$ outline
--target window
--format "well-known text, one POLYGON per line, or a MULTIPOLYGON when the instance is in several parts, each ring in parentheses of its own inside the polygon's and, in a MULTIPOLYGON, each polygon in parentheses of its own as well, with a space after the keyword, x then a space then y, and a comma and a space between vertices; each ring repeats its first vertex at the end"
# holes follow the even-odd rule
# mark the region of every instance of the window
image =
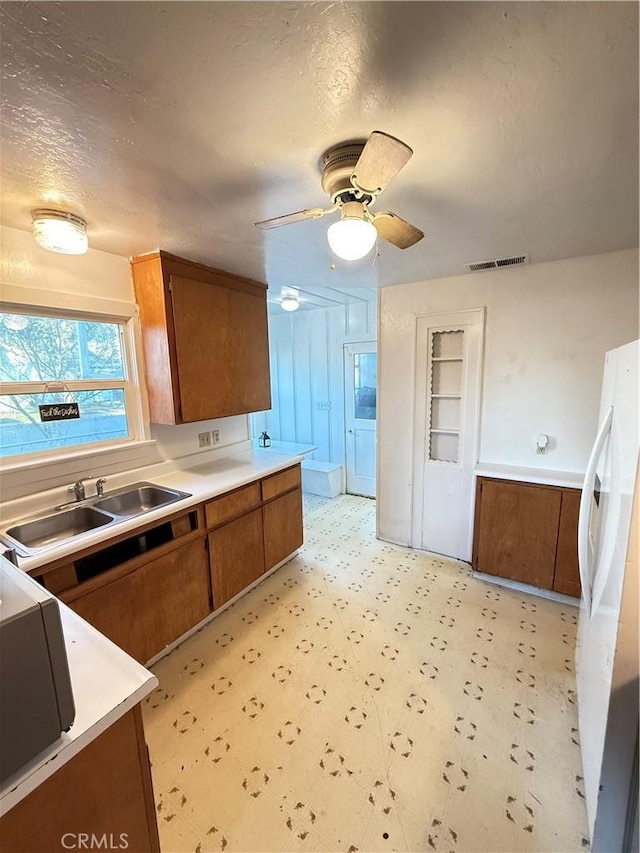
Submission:
MULTIPOLYGON (((78 315, 33 313, 25 308, 0 312, 0 457, 5 458, 89 445, 97 445, 137 438, 140 420, 137 393, 132 377, 132 345, 129 337, 128 320, 78 315), (56 417, 63 411, 60 404, 77 403, 80 417, 65 417, 60 420, 43 421, 41 406, 57 406, 56 417)), ((71 406, 64 410, 70 415, 71 406)))
POLYGON ((357 353, 354 355, 355 419, 376 420, 376 395, 377 373, 377 353, 357 353))

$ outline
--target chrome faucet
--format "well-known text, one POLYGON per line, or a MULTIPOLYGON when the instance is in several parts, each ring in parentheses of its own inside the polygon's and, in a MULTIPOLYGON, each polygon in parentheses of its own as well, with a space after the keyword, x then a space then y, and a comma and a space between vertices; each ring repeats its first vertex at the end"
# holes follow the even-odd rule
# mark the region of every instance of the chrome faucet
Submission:
POLYGON ((99 478, 96 482, 96 492, 98 497, 104 497, 104 487, 107 482, 107 478, 99 478))
POLYGON ((76 502, 84 501, 86 499, 85 486, 83 480, 78 480, 72 485, 68 486, 68 492, 74 493, 76 502))

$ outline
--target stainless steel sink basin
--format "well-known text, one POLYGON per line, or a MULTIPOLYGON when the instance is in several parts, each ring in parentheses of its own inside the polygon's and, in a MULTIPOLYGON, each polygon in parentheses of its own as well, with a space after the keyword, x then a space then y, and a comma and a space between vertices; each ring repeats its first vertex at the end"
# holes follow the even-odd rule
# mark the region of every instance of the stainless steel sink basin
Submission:
POLYGON ((114 491, 102 497, 92 497, 80 503, 61 506, 21 520, 0 531, 0 540, 10 545, 22 556, 31 556, 46 548, 107 525, 112 525, 191 496, 187 493, 146 482, 141 482, 114 491))
POLYGON ((88 532, 113 522, 113 517, 90 506, 80 506, 31 520, 26 520, 9 528, 5 532, 7 536, 30 551, 47 547, 80 534, 88 532))
POLYGON ((93 504, 96 508, 104 510, 117 516, 126 517, 134 516, 174 502, 190 496, 186 493, 146 483, 139 483, 98 500, 93 504))

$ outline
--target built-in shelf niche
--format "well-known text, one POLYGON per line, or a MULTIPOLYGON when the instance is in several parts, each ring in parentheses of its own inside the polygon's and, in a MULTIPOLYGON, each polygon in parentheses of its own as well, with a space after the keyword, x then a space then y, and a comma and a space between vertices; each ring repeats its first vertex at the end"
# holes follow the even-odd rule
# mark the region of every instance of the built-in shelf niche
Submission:
POLYGON ((446 331, 434 331, 431 336, 430 369, 428 458, 433 461, 457 463, 459 459, 462 399, 464 338, 464 330, 448 330, 446 331))

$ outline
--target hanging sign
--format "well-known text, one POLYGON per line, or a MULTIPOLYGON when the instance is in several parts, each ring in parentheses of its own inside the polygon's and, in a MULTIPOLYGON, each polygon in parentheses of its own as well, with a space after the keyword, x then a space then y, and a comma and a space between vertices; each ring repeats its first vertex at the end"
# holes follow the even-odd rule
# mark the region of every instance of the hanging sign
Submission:
POLYGON ((80 418, 79 404, 76 401, 71 403, 63 403, 39 405, 40 422, 47 422, 74 419, 80 418))

